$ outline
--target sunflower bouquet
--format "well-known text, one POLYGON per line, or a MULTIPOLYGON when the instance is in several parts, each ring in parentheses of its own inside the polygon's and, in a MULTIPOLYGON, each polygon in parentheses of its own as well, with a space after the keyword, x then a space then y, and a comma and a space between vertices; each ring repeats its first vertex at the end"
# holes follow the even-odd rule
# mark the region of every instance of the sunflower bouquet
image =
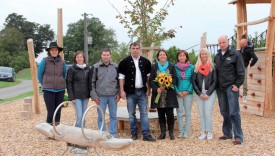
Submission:
MULTIPOLYGON (((159 73, 155 79, 154 81, 159 83, 157 84, 162 88, 166 89, 170 88, 174 89, 174 87, 172 83, 172 76, 168 74, 164 73, 159 73)), ((154 102, 157 103, 159 102, 159 99, 161 94, 159 92, 156 97, 154 102)))

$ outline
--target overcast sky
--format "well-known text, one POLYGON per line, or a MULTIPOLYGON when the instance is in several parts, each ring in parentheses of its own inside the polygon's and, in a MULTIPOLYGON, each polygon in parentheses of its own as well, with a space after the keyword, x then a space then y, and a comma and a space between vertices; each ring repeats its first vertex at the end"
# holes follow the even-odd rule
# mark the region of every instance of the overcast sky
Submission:
MULTIPOLYGON (((221 35, 225 35, 232 36, 234 27, 236 23, 236 5, 228 5, 229 0, 175 0, 175 5, 169 8, 168 12, 169 14, 163 24, 166 29, 174 28, 181 25, 182 29, 177 29, 176 37, 170 40, 164 41, 162 45, 165 49, 175 45, 177 47, 181 49, 186 49, 200 42, 200 38, 203 32, 207 32, 207 43, 217 43, 217 38, 221 35)), ((127 32, 115 17, 117 13, 108 2, 108 0, 1 0, 0 11, 1 9, 0 20, 0 28, 3 29, 3 25, 7 16, 12 13, 16 13, 25 17, 29 21, 41 24, 50 24, 52 29, 56 32, 57 30, 57 8, 63 8, 63 32, 66 33, 67 28, 67 24, 75 22, 84 17, 80 15, 85 12, 99 18, 107 28, 111 28, 115 30, 118 41, 128 43, 130 39, 128 37, 126 32, 127 32)), ((248 21, 257 20, 269 16, 270 4, 260 4, 256 5, 247 5, 248 21)), ((267 23, 256 26, 251 26, 248 28, 249 34, 254 34, 255 31, 261 32, 267 29, 267 23)), ((124 0, 110 0, 119 10, 123 11, 125 3, 124 0)), ((161 4, 167 0, 160 0, 161 4)))

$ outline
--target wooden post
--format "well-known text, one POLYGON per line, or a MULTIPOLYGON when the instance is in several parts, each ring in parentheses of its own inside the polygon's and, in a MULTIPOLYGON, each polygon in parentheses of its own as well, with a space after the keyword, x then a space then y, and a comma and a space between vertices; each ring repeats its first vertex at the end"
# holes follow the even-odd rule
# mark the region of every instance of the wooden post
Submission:
MULTIPOLYGON (((244 0, 242 6, 243 13, 242 11, 243 15, 243 22, 247 22, 247 11, 246 4, 246 0, 244 0)), ((243 32, 246 31, 246 37, 248 40, 248 30, 247 32, 248 28, 247 25, 243 27, 243 32)))
MULTIPOLYGON (((63 21, 62 12, 62 8, 59 8, 58 11, 58 23, 57 38, 57 43, 59 47, 63 47, 63 21)), ((64 54, 62 50, 60 53, 61 58, 64 59, 64 54)))
POLYGON ((39 93, 38 84, 37 71, 37 67, 35 61, 34 50, 33 41, 32 39, 28 39, 27 42, 29 57, 30 66, 31 70, 32 80, 33 85, 34 99, 35 112, 36 114, 40 114, 39 99, 39 93))
MULTIPOLYGON (((268 20, 268 25, 266 41, 266 61, 265 59, 266 65, 266 91, 265 100, 264 113, 264 117, 270 117, 272 94, 272 54, 274 46, 275 25, 275 21, 274 18, 272 18, 269 22, 268 20)), ((271 0, 270 16, 275 18, 275 0, 271 0)))
MULTIPOLYGON (((274 74, 275 66, 275 57, 273 57, 273 75, 272 88, 273 88, 272 93, 272 109, 270 110, 275 111, 275 89, 274 91, 275 87, 275 72, 274 74)), ((274 50, 272 51, 275 51, 275 47, 274 50)))
MULTIPOLYGON (((243 9, 242 5, 244 4, 243 1, 244 0, 239 0, 236 2, 237 10, 237 24, 242 23, 243 21, 243 13, 242 9, 243 9)), ((240 42, 242 34, 242 27, 237 27, 237 45, 236 49, 240 49, 240 42)))
POLYGON ((206 48, 206 40, 207 34, 208 33, 204 32, 201 38, 201 41, 200 48, 206 48))

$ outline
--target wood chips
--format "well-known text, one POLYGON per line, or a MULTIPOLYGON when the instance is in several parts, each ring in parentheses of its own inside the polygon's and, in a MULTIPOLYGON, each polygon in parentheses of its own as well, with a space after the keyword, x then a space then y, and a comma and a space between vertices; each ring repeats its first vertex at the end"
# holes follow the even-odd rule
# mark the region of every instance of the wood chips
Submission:
MULTIPOLYGON (((222 128, 222 118, 219 111, 218 103, 216 102, 213 114, 213 127, 214 139, 210 141, 196 139, 200 132, 200 126, 198 109, 194 100, 191 125, 191 136, 187 139, 180 139, 176 138, 174 141, 170 140, 167 132, 165 140, 153 142, 146 142, 142 141, 142 136, 139 132, 139 139, 129 148, 123 151, 114 152, 101 149, 104 155, 112 155, 110 154, 120 155, 200 155, 275 155, 275 113, 272 112, 271 118, 265 118, 246 113, 242 113, 242 125, 244 136, 244 144, 240 145, 233 145, 231 140, 219 141, 218 137, 222 135, 221 126, 222 128)), ((0 105, 0 155, 3 156, 37 156, 35 155, 46 156, 53 155, 51 156, 61 155, 66 148, 66 143, 60 141, 48 140, 42 135, 37 132, 34 128, 37 123, 45 122, 46 116, 46 109, 44 104, 43 97, 40 97, 40 104, 41 114, 34 114, 33 119, 25 119, 21 118, 20 113, 23 109, 23 100, 24 99, 9 103, 0 105)), ((72 124, 74 120, 74 112, 71 106, 62 109, 62 115, 61 122, 65 124, 72 124)), ((96 116, 96 111, 91 111, 89 116, 87 118, 87 127, 95 129, 97 114, 96 116)), ((129 124, 125 124, 125 130, 118 131, 118 138, 130 138, 129 124)), ((159 134, 159 127, 157 127, 155 123, 150 123, 150 126, 153 137, 157 137, 159 134)), ((118 106, 126 106, 125 101, 121 100, 118 106)), ((175 136, 177 136, 177 123, 175 126, 175 136)), ((94 150, 91 155, 95 155, 94 150)), ((108 116, 106 121, 108 124, 108 116)), ((67 154, 72 156, 72 153, 67 154)), ((91 101, 89 105, 93 104, 91 101)))

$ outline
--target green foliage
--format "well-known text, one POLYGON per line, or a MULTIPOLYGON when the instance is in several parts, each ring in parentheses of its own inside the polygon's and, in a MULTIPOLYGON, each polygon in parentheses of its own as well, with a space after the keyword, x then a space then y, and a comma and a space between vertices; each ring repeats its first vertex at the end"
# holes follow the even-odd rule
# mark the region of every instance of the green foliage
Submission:
POLYGON ((168 59, 169 62, 175 64, 177 61, 177 57, 176 56, 178 52, 178 48, 175 46, 170 47, 167 51, 168 59))
MULTIPOLYGON (((116 39, 115 38, 115 34, 114 30, 105 28, 105 25, 97 18, 92 17, 94 18, 87 18, 88 30, 88 32, 90 32, 93 39, 92 45, 89 45, 89 51, 88 49, 89 57, 89 64, 93 64, 99 61, 100 59, 100 54, 102 49, 105 48, 110 48, 111 50, 117 47, 118 43, 116 39)), ((68 29, 64 38, 65 59, 72 62, 72 58, 76 51, 81 50, 83 51, 83 47, 84 39, 83 34, 84 24, 83 20, 79 20, 78 22, 72 23, 68 25, 68 29)))
POLYGON ((23 69, 17 72, 16 76, 18 80, 19 79, 30 80, 32 79, 31 74, 30 68, 27 68, 23 69))
POLYGON ((16 29, 14 28, 6 28, 2 30, 1 29, 0 36, 0 50, 3 51, 8 52, 11 56, 15 56, 18 52, 19 51, 24 49, 24 38, 23 34, 16 29))
POLYGON ((54 38, 54 31, 49 27, 51 26, 47 24, 45 25, 41 25, 37 23, 28 21, 21 15, 15 14, 17 13, 11 13, 13 14, 9 14, 7 18, 5 20, 5 24, 4 22, 5 29, 9 28, 13 28, 22 33, 23 35, 23 40, 24 46, 19 48, 24 48, 22 49, 17 49, 20 50, 27 50, 26 41, 31 38, 34 40, 34 49, 35 53, 41 52, 42 51, 42 47, 45 47, 47 43, 48 42, 53 40, 54 38))
POLYGON ((113 50, 111 56, 112 54, 112 61, 118 64, 119 64, 120 61, 130 54, 129 49, 129 45, 125 44, 126 43, 122 43, 117 47, 119 48, 116 48, 113 50))
POLYGON ((164 31, 162 24, 168 14, 168 8, 172 5, 174 5, 174 0, 167 0, 163 7, 160 10, 156 11, 155 9, 157 5, 158 7, 158 1, 156 0, 134 0, 136 1, 128 0, 123 0, 127 3, 125 7, 126 8, 124 12, 122 13, 120 12, 113 6, 117 11, 119 15, 115 16, 120 20, 120 23, 124 25, 124 28, 128 29, 128 35, 132 37, 137 37, 137 41, 141 43, 143 47, 147 47, 151 46, 151 44, 156 42, 175 37, 175 29, 171 29, 167 31, 164 31))
POLYGON ((16 72, 25 68, 29 68, 30 66, 28 59, 29 61, 29 57, 28 52, 20 52, 19 54, 11 59, 10 62, 9 66, 14 68, 16 72))
POLYGON ((193 48, 191 54, 189 51, 188 54, 190 61, 191 64, 194 65, 196 64, 198 56, 196 55, 194 50, 193 48))

